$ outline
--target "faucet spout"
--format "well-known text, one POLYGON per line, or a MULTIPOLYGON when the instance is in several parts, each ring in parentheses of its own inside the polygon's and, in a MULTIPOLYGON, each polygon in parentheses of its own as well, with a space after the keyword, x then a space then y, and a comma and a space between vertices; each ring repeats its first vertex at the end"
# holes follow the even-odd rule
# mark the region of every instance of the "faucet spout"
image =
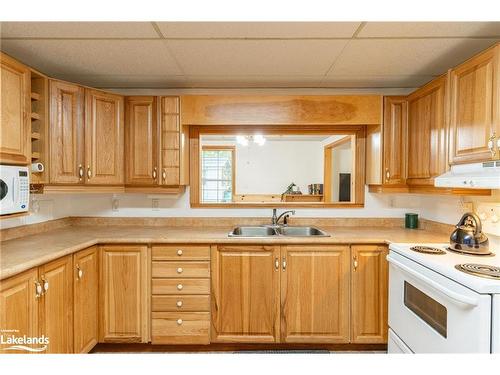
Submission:
POLYGON ((273 210, 272 219, 272 225, 274 226, 278 226, 281 219, 282 218, 284 217, 285 218, 291 215, 295 215, 295 210, 289 210, 285 211, 278 216, 277 215, 277 209, 274 208, 273 210))

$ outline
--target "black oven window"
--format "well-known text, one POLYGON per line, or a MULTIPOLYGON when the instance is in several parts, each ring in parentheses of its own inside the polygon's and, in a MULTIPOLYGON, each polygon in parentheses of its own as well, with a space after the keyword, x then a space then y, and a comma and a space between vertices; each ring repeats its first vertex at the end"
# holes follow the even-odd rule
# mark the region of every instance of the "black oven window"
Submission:
POLYGON ((404 282, 404 304, 413 312, 441 335, 445 338, 447 338, 447 311, 446 307, 442 305, 406 281, 404 282))

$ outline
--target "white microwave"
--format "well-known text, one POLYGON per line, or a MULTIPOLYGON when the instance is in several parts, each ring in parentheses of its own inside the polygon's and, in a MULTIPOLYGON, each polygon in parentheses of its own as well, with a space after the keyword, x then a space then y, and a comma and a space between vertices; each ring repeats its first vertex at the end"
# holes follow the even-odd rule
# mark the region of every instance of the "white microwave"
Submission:
POLYGON ((28 211, 29 207, 29 193, 30 189, 29 182, 29 167, 0 165, 0 215, 10 214, 24 212, 28 211))

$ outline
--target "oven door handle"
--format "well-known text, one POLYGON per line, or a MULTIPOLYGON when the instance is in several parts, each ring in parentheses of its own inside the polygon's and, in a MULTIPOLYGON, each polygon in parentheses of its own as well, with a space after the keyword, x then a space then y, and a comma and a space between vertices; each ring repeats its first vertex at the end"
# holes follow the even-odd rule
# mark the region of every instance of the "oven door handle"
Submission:
POLYGON ((462 295, 447 288, 443 286, 429 278, 413 270, 409 267, 401 263, 389 255, 388 254, 387 260, 396 267, 408 274, 414 278, 423 282, 435 290, 439 292, 452 302, 463 307, 476 307, 479 303, 478 299, 462 295))

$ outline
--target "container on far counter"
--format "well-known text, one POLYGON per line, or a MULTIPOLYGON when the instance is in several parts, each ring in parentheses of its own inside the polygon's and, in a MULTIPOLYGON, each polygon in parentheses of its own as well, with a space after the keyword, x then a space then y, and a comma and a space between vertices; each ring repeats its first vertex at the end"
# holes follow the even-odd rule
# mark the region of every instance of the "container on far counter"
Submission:
POLYGON ((405 228, 410 229, 418 229, 418 214, 414 213, 406 213, 405 216, 405 228))

